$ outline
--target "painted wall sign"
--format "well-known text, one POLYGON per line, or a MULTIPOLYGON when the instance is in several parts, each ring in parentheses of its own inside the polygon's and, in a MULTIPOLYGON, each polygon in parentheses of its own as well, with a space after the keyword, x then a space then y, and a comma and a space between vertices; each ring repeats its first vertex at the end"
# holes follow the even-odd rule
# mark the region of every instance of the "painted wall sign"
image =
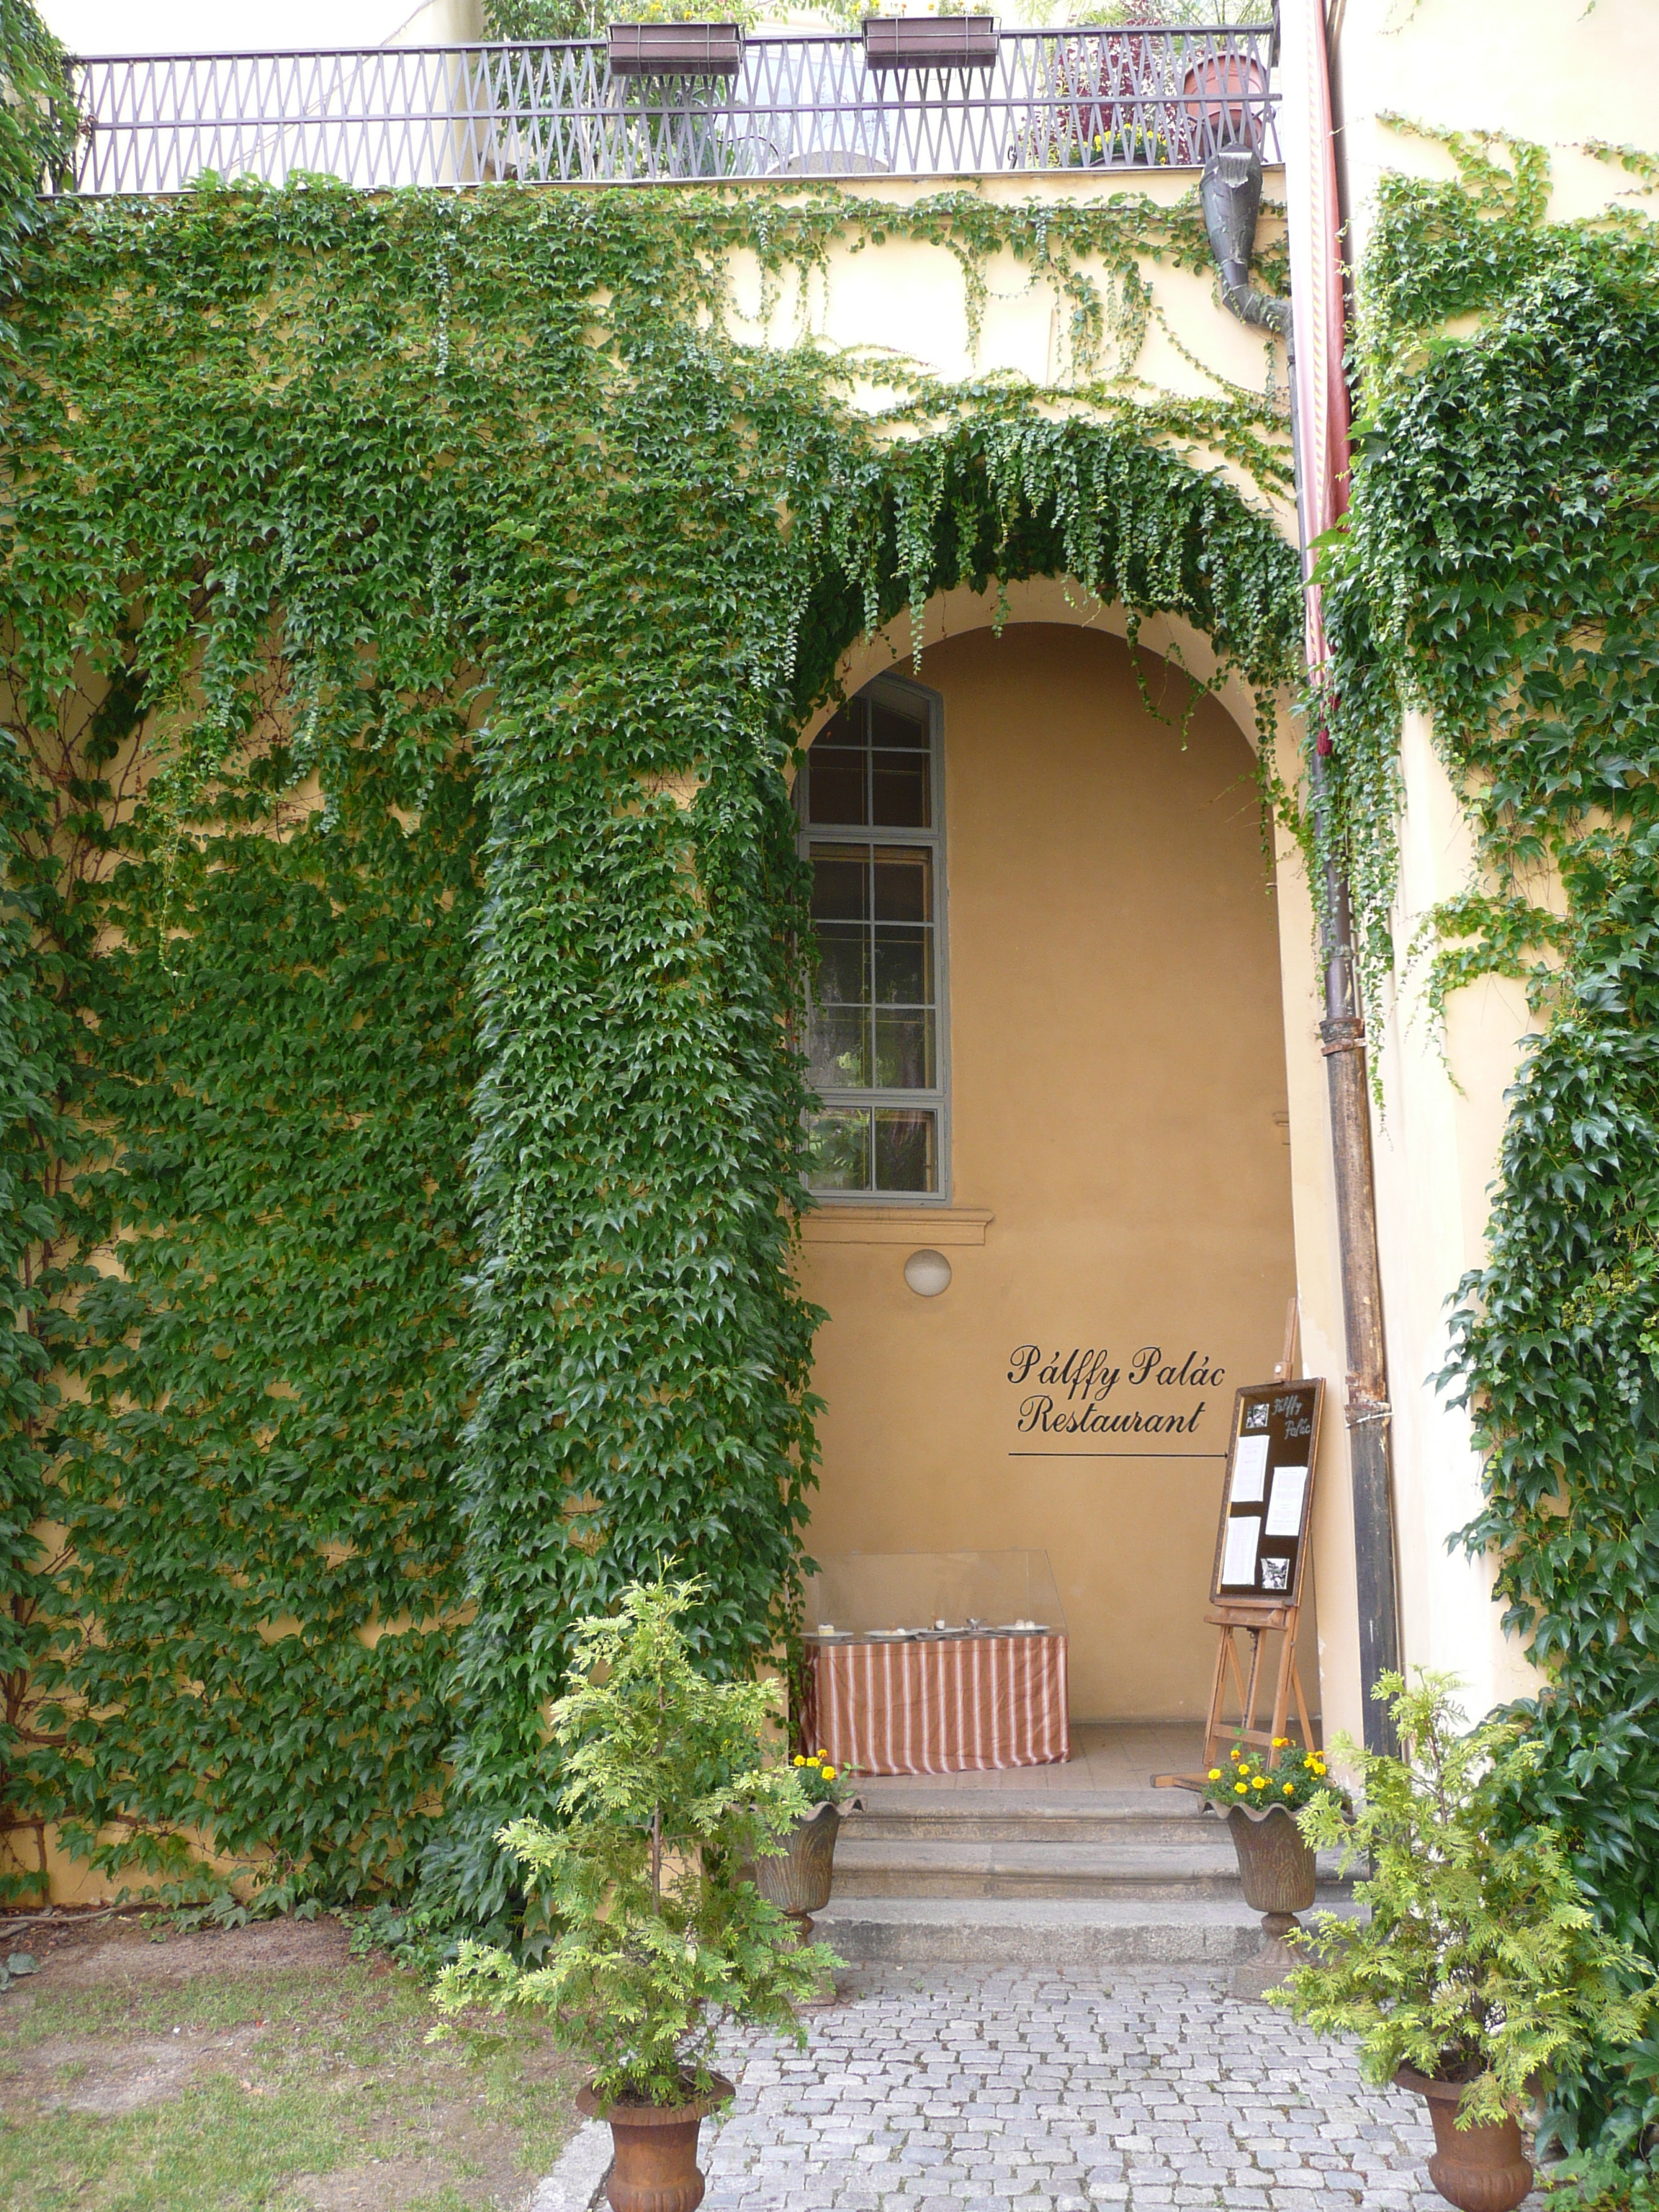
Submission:
POLYGON ((1196 1348, 1176 1349, 1149 1342, 1115 1356, 1109 1347, 1053 1347, 1029 1341, 1013 1347, 1006 1377, 1017 1392, 1016 1433, 1020 1441, 1009 1456, 1223 1458, 1224 1451, 1197 1449, 1200 1422, 1225 1382, 1225 1370, 1196 1348))
POLYGON ((1248 1386, 1237 1391, 1211 1592, 1212 1604, 1255 1597, 1280 1606, 1298 1604, 1324 1385, 1317 1380, 1248 1386))

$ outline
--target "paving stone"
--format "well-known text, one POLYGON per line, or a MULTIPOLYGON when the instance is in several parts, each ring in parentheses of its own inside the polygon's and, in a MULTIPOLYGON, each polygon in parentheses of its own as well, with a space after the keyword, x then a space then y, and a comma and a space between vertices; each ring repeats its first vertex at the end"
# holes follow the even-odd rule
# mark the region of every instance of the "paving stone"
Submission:
POLYGON ((810 2016, 807 2053, 768 2039, 730 2040, 719 2062, 739 2088, 732 2114, 703 2130, 707 2212, 1153 2212, 1214 2207, 1234 2212, 1437 2212, 1424 2167, 1433 2142, 1421 2104, 1404 2093, 1361 2084, 1351 2048, 1315 2038, 1270 2008, 1231 1998, 1220 1975, 1152 1967, 1063 1977, 1051 1968, 875 1966, 843 1976, 840 2002, 810 2016))

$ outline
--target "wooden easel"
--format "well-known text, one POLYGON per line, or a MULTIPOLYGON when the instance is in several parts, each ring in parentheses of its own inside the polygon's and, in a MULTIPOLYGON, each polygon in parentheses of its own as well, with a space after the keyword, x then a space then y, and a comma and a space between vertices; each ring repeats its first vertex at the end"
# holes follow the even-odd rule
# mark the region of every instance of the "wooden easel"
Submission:
MULTIPOLYGON (((1206 1621, 1221 1630, 1205 1737, 1204 1771, 1218 1763, 1221 1751, 1235 1741, 1265 1748, 1285 1736, 1293 1701, 1304 1747, 1315 1747, 1315 1738, 1296 1662, 1300 1605, 1263 1606, 1230 1601, 1206 1613, 1206 1621), (1271 1722, 1266 1729, 1256 1725, 1256 1712, 1262 1686, 1264 1638, 1275 1632, 1280 1635, 1271 1722), (1227 1718, 1229 1682, 1237 1692, 1237 1719, 1227 1718), (1249 1647, 1243 1664, 1237 1638, 1242 1632, 1249 1647)), ((1167 1778, 1173 1784, 1203 1778, 1167 1778)))
MULTIPOLYGON (((1273 1400, 1275 1386, 1292 1383, 1297 1364, 1297 1309, 1292 1298, 1287 1319, 1284 1351, 1272 1384, 1239 1391, 1236 1409, 1215 1572, 1206 1622, 1219 1630, 1200 1773, 1153 1776, 1154 1786, 1199 1789, 1227 1747, 1238 1743, 1267 1751, 1288 1735, 1293 1708, 1304 1747, 1316 1746, 1297 1664, 1301 1589, 1322 1385, 1311 1384, 1311 1434, 1305 1441, 1307 1474, 1298 1528, 1286 1571, 1291 1581, 1284 1596, 1222 1590, 1223 1561, 1229 1513, 1236 1509, 1231 1489, 1234 1461, 1246 1401, 1273 1400), (1266 1639, 1275 1633, 1279 1637, 1270 1719, 1265 1726, 1257 1722, 1267 1672, 1266 1639), (1243 1637, 1249 1648, 1241 1654, 1239 1637, 1243 1637)), ((1254 1420, 1265 1425, 1268 1413, 1259 1406, 1254 1420)))

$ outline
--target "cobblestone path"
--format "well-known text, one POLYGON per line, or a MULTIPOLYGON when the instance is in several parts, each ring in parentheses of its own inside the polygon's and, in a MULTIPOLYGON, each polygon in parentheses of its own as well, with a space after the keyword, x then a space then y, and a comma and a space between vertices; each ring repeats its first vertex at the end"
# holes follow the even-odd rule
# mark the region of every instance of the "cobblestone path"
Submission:
POLYGON ((863 1970, 842 1978, 843 2002, 812 2016, 807 2051, 768 2040, 732 2051, 724 2064, 740 2088, 731 2117, 703 2131, 708 2212, 1094 2212, 1092 2208, 1224 2207, 1228 2212, 1444 2211, 1423 2169, 1432 2142, 1421 2105, 1405 2093, 1363 2087, 1348 2048, 1316 2039, 1263 2003, 1234 2002, 1218 1978, 1117 1972, 1103 1981, 1035 1973, 863 1970))

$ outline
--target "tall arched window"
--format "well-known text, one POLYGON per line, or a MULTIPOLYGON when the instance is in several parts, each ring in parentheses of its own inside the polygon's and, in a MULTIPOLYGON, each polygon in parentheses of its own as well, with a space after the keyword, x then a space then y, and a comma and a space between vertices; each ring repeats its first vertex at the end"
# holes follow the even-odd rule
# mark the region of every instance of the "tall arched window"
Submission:
POLYGON ((941 705, 936 695, 898 678, 882 678, 844 705, 810 748, 797 790, 804 823, 803 850, 811 866, 817 955, 811 994, 810 1079, 822 1104, 811 1118, 810 1180, 814 1189, 854 1198, 948 1196, 948 1111, 941 705))

